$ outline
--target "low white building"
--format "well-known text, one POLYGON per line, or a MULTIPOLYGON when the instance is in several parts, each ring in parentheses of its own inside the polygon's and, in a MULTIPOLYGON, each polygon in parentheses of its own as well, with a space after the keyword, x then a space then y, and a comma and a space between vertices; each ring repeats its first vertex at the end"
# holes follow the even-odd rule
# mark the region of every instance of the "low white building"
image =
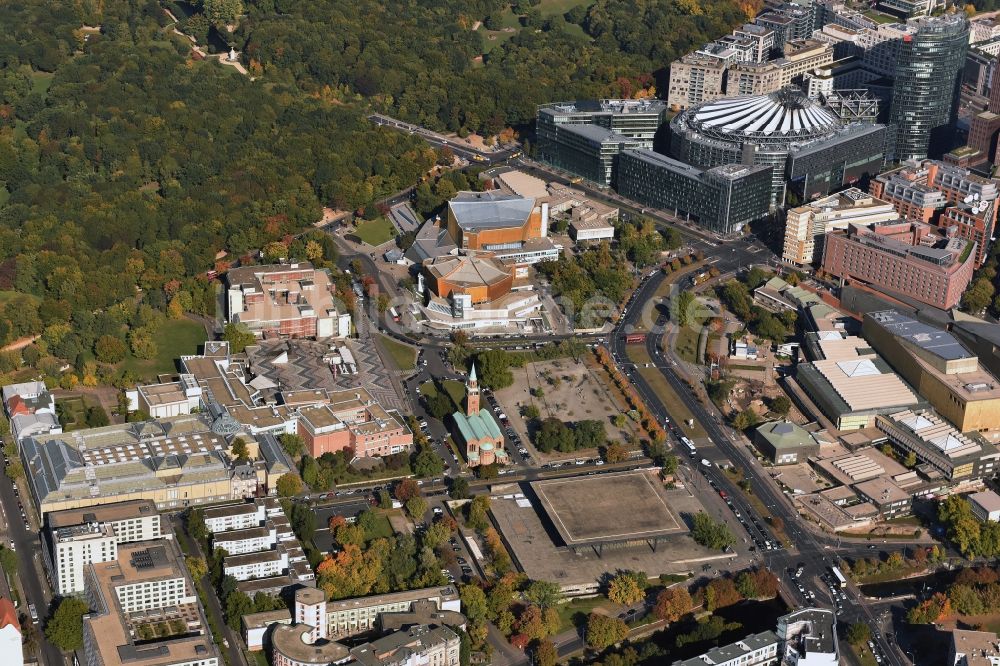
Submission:
POLYGON ((253 579, 277 576, 286 572, 289 566, 288 554, 282 547, 278 549, 228 556, 224 559, 223 568, 224 575, 232 576, 238 581, 244 581, 253 579))
POLYGON ((236 555, 268 550, 274 547, 278 543, 277 532, 273 524, 257 527, 252 527, 215 533, 212 540, 213 549, 222 549, 231 555, 236 555))
POLYGON ((1000 495, 991 490, 969 494, 968 498, 974 515, 984 522, 991 521, 996 522, 1000 521, 1000 495))
POLYGON ((578 243, 585 241, 613 240, 615 233, 615 229, 613 225, 601 219, 584 219, 578 220, 574 219, 569 224, 568 232, 571 238, 578 243))

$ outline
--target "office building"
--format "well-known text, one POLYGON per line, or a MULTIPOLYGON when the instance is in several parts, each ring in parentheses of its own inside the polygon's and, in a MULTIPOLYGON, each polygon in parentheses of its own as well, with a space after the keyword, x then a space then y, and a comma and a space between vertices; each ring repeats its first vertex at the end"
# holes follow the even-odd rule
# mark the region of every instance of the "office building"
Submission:
POLYGON ((998 193, 995 181, 975 174, 963 167, 934 160, 914 160, 895 169, 878 175, 869 185, 873 195, 892 203, 901 216, 914 221, 933 222, 948 235, 976 242, 975 263, 977 267, 984 262, 996 222, 998 193))
POLYGON ((970 504, 973 514, 983 522, 996 522, 1000 521, 1000 496, 995 491, 989 490, 970 494, 967 498, 970 504))
MULTIPOLYGON (((603 186, 609 186, 614 182, 617 157, 624 150, 634 148, 652 148, 654 136, 662 123, 667 105, 658 100, 605 100, 580 101, 543 105, 538 108, 536 118, 536 155, 539 160, 573 173, 603 186)), ((721 79, 718 87, 721 93, 721 79)))
POLYGON ((713 55, 694 53, 690 53, 671 63, 667 104, 672 111, 683 110, 699 104, 717 99, 723 96, 727 70, 727 61, 713 55))
POLYGON ((1000 641, 995 633, 990 632, 954 629, 951 632, 951 641, 947 666, 1000 666, 1000 641))
POLYGON ((84 572, 90 564, 117 560, 118 544, 159 539, 163 537, 160 518, 153 503, 147 500, 134 500, 114 504, 53 512, 47 515, 47 548, 43 549, 44 561, 54 585, 57 594, 67 596, 83 592, 85 581, 84 572))
POLYGON ((853 281, 868 285, 886 293, 947 310, 957 305, 973 274, 975 262, 975 243, 958 238, 942 238, 933 234, 929 226, 915 223, 901 223, 863 226, 851 223, 845 231, 838 231, 827 235, 822 264, 824 272, 843 281, 853 281))
POLYGON ((730 164, 703 169, 648 150, 625 151, 621 158, 618 191, 623 195, 644 205, 673 211, 675 215, 682 215, 713 231, 728 234, 739 230, 747 224, 768 216, 771 197, 772 171, 765 165, 730 164))
POLYGON ((968 350, 949 332, 930 326, 895 310, 865 313, 863 325, 863 335, 878 353, 945 418, 961 432, 976 432, 994 442, 1000 440, 1000 386, 996 378, 981 365, 977 356, 968 350))
POLYGON ((852 187, 840 192, 787 210, 782 260, 786 263, 801 267, 811 266, 822 258, 824 237, 829 233, 846 228, 850 223, 865 224, 875 224, 897 220, 899 215, 890 203, 852 187))
POLYGON ((995 475, 1000 467, 1000 451, 977 433, 961 433, 931 410, 907 410, 877 416, 875 426, 887 436, 889 442, 905 456, 913 451, 918 461, 918 471, 927 478, 932 480, 939 479, 950 486, 950 493, 980 488, 984 480, 995 475))
POLYGON ((354 390, 331 391, 325 403, 301 409, 299 413, 298 434, 303 438, 308 452, 315 458, 327 452, 334 453, 347 449, 352 449, 357 457, 382 457, 411 450, 413 443, 413 434, 402 415, 397 410, 386 410, 375 400, 366 388, 354 390))
POLYGON ((780 666, 839 666, 839 647, 836 632, 836 617, 830 609, 804 608, 778 618, 777 630, 761 632, 731 644, 714 648, 703 654, 686 660, 673 662, 673 666, 780 666))
POLYGON ((245 324, 256 336, 273 334, 290 337, 347 337, 350 333, 351 322, 349 313, 339 311, 334 298, 334 288, 326 271, 317 270, 308 262, 244 267, 231 269, 226 275, 227 293, 226 321, 245 324))
POLYGON ((23 656, 22 633, 15 608, 10 599, 0 598, 0 659, 5 666, 23 666, 24 662, 23 656))
POLYGON ((219 654, 207 628, 207 624, 179 550, 172 540, 121 544, 116 560, 88 565, 86 575, 86 597, 92 611, 83 618, 83 655, 85 666, 217 666, 220 661, 219 654))
POLYGON ((907 32, 899 43, 896 65, 893 75, 892 97, 889 113, 889 123, 894 133, 894 160, 899 161, 942 155, 953 147, 961 80, 969 38, 969 23, 963 11, 935 17, 926 16, 907 21, 907 32))
POLYGON ((786 183, 790 183, 802 199, 810 199, 882 169, 885 127, 866 123, 843 123, 836 114, 807 97, 800 89, 790 87, 768 95, 725 98, 694 107, 677 115, 671 122, 671 156, 685 163, 705 169, 728 164, 764 165, 772 168, 771 206, 784 204, 786 183))
POLYGON ((754 441, 760 451, 775 465, 796 464, 804 461, 809 457, 819 453, 819 444, 807 430, 787 421, 776 421, 763 424, 755 430, 754 441))

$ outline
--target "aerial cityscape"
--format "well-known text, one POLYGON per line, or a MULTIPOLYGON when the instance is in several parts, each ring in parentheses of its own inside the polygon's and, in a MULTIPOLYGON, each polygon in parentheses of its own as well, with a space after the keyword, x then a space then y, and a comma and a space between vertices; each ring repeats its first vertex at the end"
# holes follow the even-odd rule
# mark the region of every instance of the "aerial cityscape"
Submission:
POLYGON ((916 666, 1000 666, 1000 177, 1000 0, 356 0, 34 0, 0 4, 0 391, 0 666, 916 666))

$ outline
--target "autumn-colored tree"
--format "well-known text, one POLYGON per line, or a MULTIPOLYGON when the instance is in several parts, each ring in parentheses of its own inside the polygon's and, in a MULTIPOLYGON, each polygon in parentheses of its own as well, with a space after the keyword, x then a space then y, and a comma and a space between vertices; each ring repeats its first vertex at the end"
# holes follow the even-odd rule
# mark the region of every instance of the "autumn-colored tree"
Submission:
POLYGON ((516 631, 521 634, 526 635, 531 640, 535 640, 543 638, 547 633, 547 629, 544 622, 543 613, 541 608, 535 605, 527 605, 518 618, 515 627, 516 631))
POLYGON ((713 611, 738 603, 742 598, 733 580, 729 578, 718 578, 711 581, 705 588, 705 600, 706 610, 713 611))
POLYGON ((679 586, 664 589, 657 597, 654 609, 654 613, 658 619, 670 622, 674 622, 678 620, 690 611, 692 607, 692 600, 689 591, 684 586, 679 586))
POLYGON ((329 518, 328 523, 328 527, 331 533, 336 534, 337 530, 342 526, 347 525, 347 521, 345 517, 339 514, 335 514, 329 518))
POLYGON ((608 594, 608 598, 613 602, 624 605, 631 605, 641 601, 644 597, 644 591, 640 586, 635 576, 630 573, 620 573, 613 577, 609 585, 608 594))
POLYGON ((591 613, 588 618, 586 636, 587 644, 591 647, 597 649, 603 649, 620 642, 628 636, 628 628, 624 621, 618 618, 596 613, 591 613))
POLYGON ((326 558, 317 568, 317 586, 325 592, 328 599, 333 600, 368 595, 382 572, 382 563, 378 549, 368 548, 363 553, 357 544, 346 544, 341 551, 334 556, 326 558))
POLYGON ((399 481, 393 488, 393 494, 396 499, 404 503, 411 498, 420 495, 420 488, 415 479, 407 478, 399 481))
POLYGON ((606 462, 611 463, 615 463, 624 462, 627 458, 627 452, 624 447, 620 442, 613 442, 606 447, 604 455, 606 462))

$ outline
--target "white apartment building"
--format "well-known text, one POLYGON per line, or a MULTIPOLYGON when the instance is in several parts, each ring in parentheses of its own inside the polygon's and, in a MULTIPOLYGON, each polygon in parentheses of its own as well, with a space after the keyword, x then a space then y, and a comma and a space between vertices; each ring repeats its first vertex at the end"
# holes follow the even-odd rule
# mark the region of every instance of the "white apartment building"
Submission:
POLYGON ((716 647, 703 654, 686 660, 673 662, 673 666, 776 666, 780 661, 778 636, 772 631, 764 631, 727 645, 716 647))
POLYGON ((237 581, 242 581, 277 576, 286 572, 289 567, 289 553, 280 547, 276 550, 269 550, 225 557, 223 565, 224 574, 233 576, 237 581))
POLYGON ((116 560, 118 556, 118 544, 163 538, 160 517, 151 501, 137 500, 128 502, 48 513, 49 540, 52 550, 46 553, 46 564, 53 575, 58 594, 71 595, 83 592, 85 584, 84 575, 85 568, 90 564, 116 560))
POLYGON ((429 588, 328 602, 324 608, 327 622, 327 638, 333 639, 355 635, 375 628, 378 616, 383 613, 409 612, 415 602, 426 600, 435 603, 439 610, 460 611, 461 603, 456 589, 450 586, 429 588))
POLYGON ((189 590, 184 575, 176 575, 156 580, 148 580, 116 586, 114 590, 122 611, 126 613, 134 613, 154 609, 195 603, 196 599, 195 595, 189 590))
POLYGON ((220 532, 250 528, 263 525, 266 519, 284 515, 278 500, 272 499, 257 499, 253 502, 233 504, 204 509, 204 521, 209 532, 213 534, 220 532))
POLYGON ((273 524, 260 527, 253 527, 214 533, 212 540, 213 549, 223 549, 231 555, 236 555, 268 550, 277 545, 278 537, 276 528, 273 524))

